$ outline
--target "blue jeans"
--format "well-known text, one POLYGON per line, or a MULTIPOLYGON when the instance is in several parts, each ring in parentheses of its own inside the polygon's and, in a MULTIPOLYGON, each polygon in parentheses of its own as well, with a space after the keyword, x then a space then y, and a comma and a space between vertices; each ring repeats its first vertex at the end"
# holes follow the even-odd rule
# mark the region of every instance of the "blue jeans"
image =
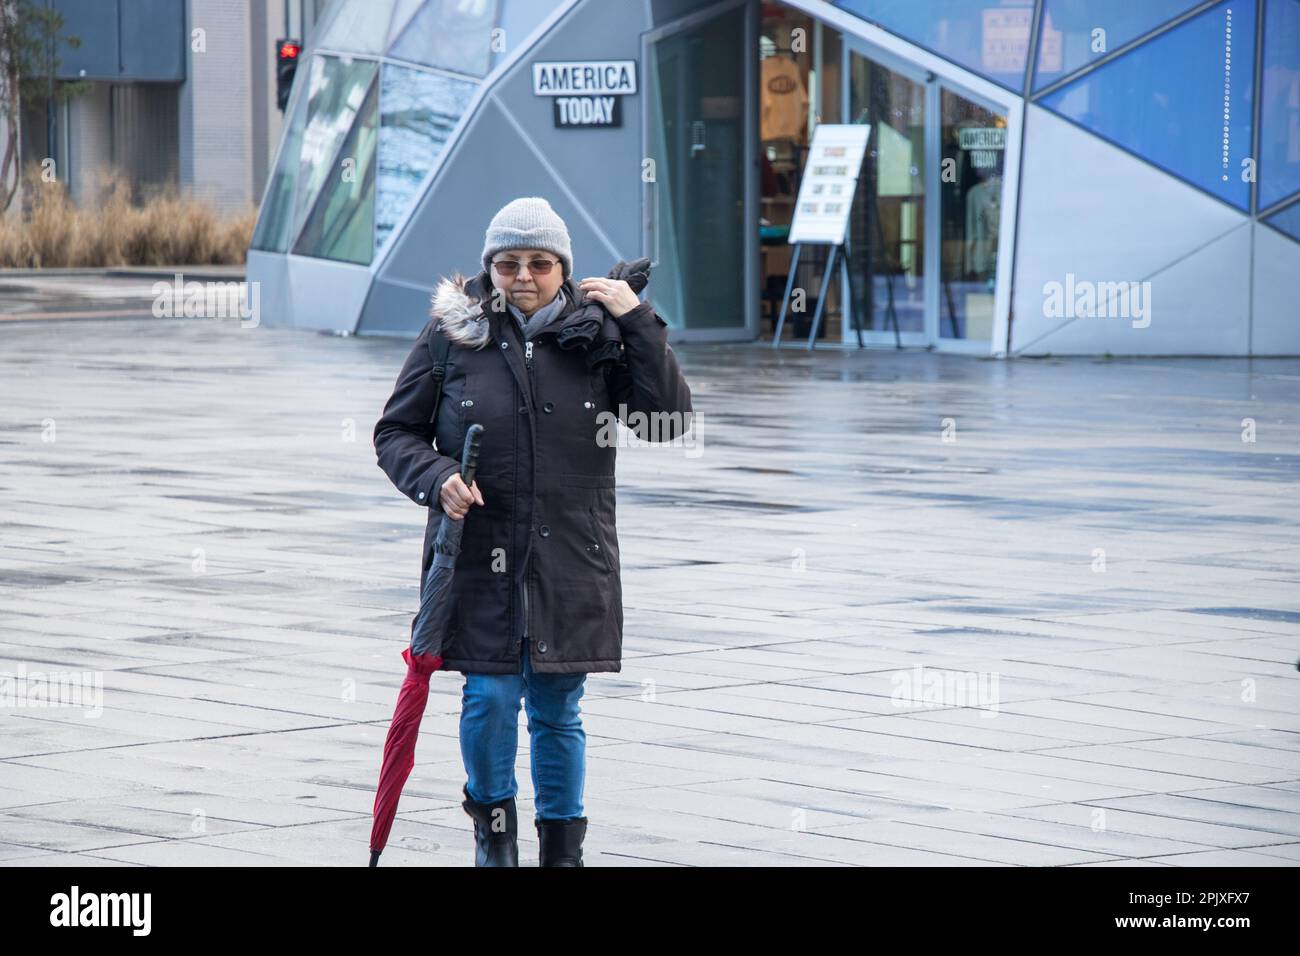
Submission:
POLYGON ((580 720, 579 701, 585 689, 586 673, 533 673, 530 662, 529 641, 522 641, 523 674, 465 674, 460 727, 461 751, 468 779, 467 788, 471 798, 487 804, 516 796, 518 788, 515 769, 518 740, 518 718, 521 696, 526 706, 536 818, 545 820, 583 817, 582 797, 585 774, 585 734, 580 720))

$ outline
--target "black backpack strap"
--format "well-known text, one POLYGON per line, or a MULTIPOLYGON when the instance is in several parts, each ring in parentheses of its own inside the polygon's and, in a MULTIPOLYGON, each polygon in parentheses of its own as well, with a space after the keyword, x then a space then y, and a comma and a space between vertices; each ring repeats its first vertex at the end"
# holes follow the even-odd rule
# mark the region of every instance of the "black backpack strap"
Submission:
POLYGON ((436 422, 443 386, 451 343, 448 337, 436 325, 429 337, 428 348, 434 364, 431 373, 435 381, 434 401, 430 416, 430 422, 436 422))

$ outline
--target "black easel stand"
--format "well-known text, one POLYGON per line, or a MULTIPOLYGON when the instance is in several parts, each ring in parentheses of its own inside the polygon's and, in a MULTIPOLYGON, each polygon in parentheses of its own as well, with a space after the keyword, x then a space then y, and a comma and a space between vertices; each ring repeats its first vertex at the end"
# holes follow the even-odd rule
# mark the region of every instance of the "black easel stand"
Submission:
MULTIPOLYGON (((848 269, 848 255, 843 245, 832 243, 828 260, 824 272, 816 308, 809 332, 807 348, 812 351, 819 331, 822 315, 831 278, 837 266, 844 269, 848 269)), ((789 269, 787 283, 778 320, 774 331, 773 348, 779 347, 788 304, 793 287, 803 243, 796 242, 789 269)), ((857 336, 857 346, 864 349, 861 327, 857 321, 851 294, 847 304, 850 319, 857 336)))

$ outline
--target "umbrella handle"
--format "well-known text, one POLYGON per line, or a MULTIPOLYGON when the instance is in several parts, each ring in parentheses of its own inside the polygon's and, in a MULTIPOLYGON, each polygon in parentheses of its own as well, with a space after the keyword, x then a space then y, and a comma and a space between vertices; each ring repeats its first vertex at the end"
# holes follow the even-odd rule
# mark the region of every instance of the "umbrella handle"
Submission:
POLYGON ((473 484, 478 464, 478 458, 484 426, 475 422, 469 426, 464 443, 461 462, 461 477, 467 488, 473 484))

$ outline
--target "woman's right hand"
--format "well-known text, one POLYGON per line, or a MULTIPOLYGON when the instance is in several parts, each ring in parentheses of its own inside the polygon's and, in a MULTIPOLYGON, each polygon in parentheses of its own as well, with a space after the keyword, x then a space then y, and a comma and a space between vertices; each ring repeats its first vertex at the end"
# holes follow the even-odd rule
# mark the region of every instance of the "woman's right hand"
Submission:
POLYGON ((472 504, 484 505, 484 501, 475 480, 468 488, 464 483, 459 473, 454 473, 443 482, 440 492, 440 501, 446 514, 455 519, 463 519, 472 504))

